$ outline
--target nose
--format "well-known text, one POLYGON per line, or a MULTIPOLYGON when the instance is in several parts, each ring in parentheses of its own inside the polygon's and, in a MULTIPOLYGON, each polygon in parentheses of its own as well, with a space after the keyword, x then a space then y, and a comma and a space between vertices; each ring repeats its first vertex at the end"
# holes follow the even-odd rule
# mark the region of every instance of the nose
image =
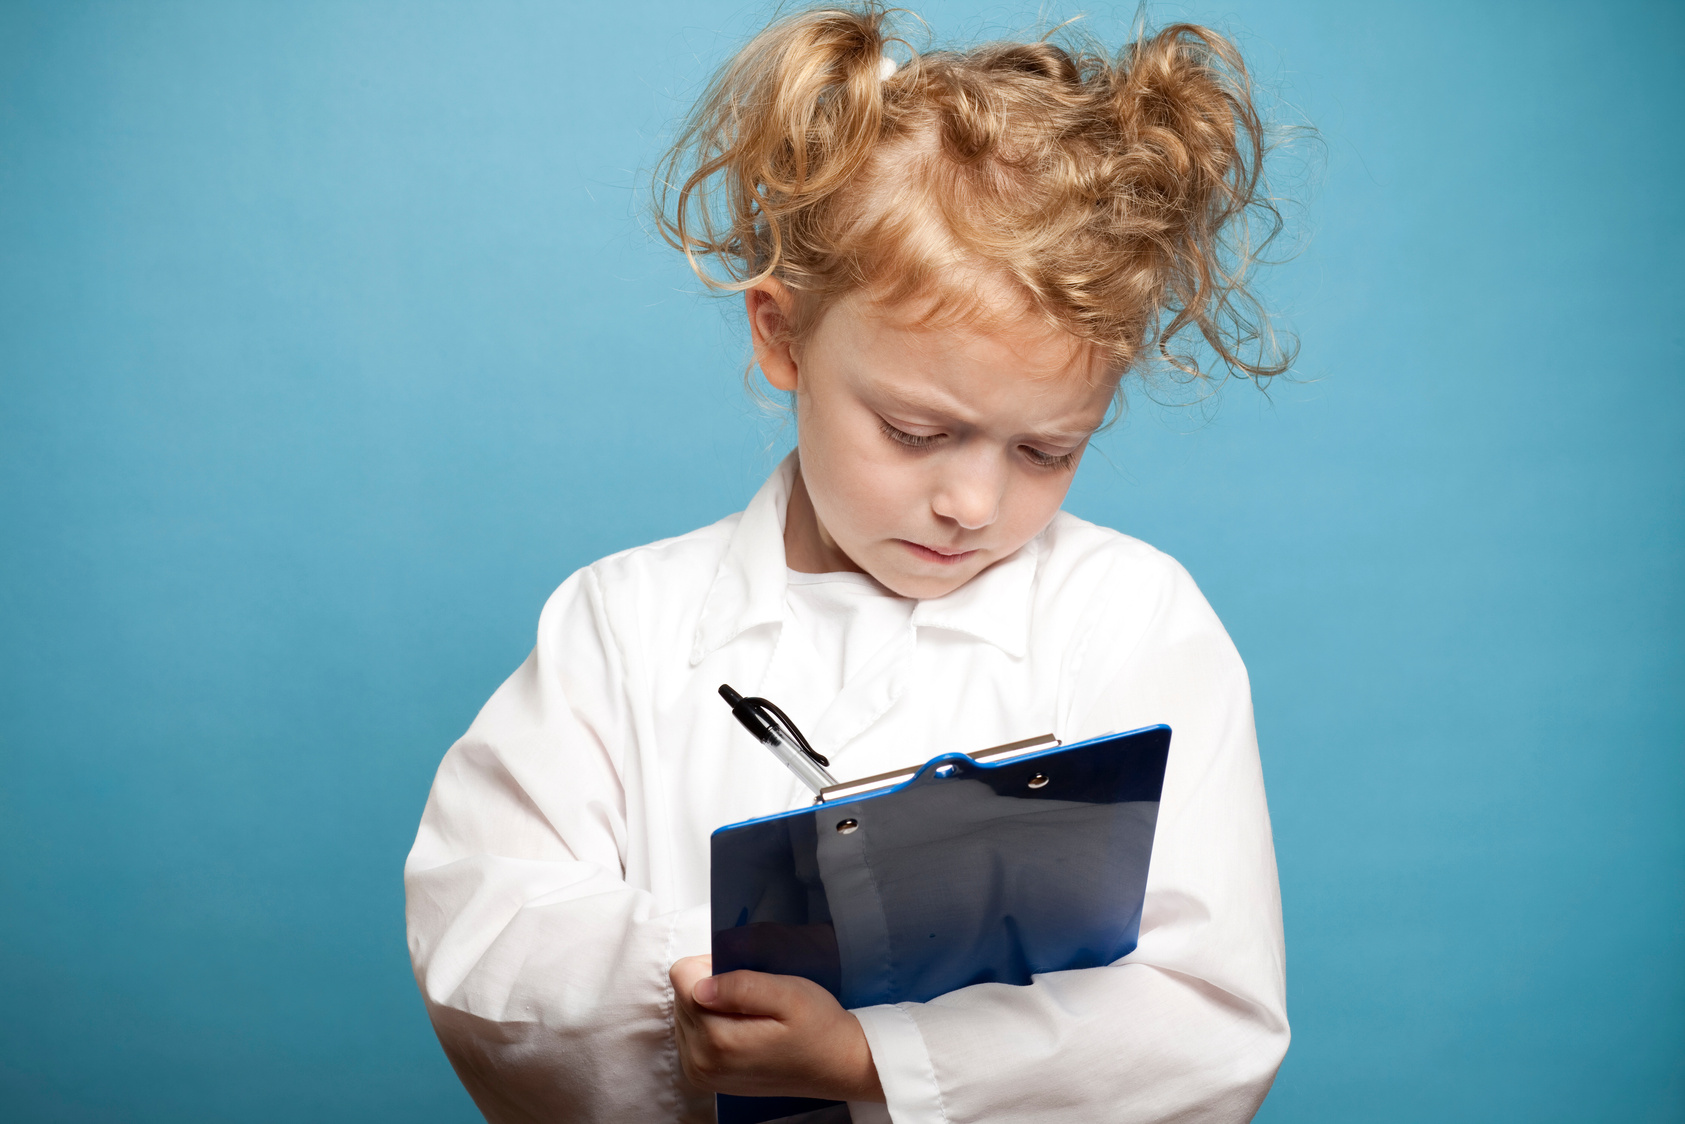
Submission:
POLYGON ((944 466, 932 502, 932 509, 939 518, 957 523, 963 530, 974 531, 987 527, 997 519, 1005 485, 1005 474, 997 459, 979 450, 978 454, 954 458, 944 466))

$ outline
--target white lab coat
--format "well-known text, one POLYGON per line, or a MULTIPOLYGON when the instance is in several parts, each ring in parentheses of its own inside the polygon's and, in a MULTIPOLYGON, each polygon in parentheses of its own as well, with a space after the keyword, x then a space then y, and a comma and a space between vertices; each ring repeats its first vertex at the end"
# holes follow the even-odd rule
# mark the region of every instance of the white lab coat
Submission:
MULTIPOLYGON (((1041 975, 1030 986, 974 985, 925 1003, 858 1009, 895 1124, 1247 1121, 1264 1098, 1288 1043, 1279 893, 1246 672, 1229 638, 1185 570, 1149 545, 1061 513, 1038 538, 945 598, 909 604, 903 624, 876 617, 875 651, 828 663, 813 653, 838 644, 809 601, 792 614, 781 532, 795 462, 791 457, 740 513, 696 532, 611 556, 572 575, 547 602, 532 655, 497 692, 441 763, 405 872, 409 948, 418 982, 443 1048, 489 1121, 711 1121, 712 1099, 688 1087, 677 1063, 668 968, 676 958, 709 951, 708 833, 721 825, 805 805, 812 799, 784 767, 737 725, 715 691, 722 682, 781 704, 844 780, 904 766, 943 751, 973 749, 1051 731, 1067 741, 1164 722, 1174 728, 1137 950, 1111 966, 1041 975), (846 667, 841 681, 814 668, 846 667)), ((854 1106, 856 1121, 885 1118, 883 1106, 854 1106)))

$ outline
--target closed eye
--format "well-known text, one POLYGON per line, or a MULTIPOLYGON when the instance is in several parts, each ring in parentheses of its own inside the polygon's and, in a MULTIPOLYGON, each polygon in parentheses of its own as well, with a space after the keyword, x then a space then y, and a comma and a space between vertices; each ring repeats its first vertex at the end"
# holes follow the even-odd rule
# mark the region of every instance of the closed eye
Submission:
POLYGON ((941 434, 931 435, 919 435, 908 433, 880 419, 880 430, 890 439, 905 446, 913 448, 922 448, 930 446, 940 439, 941 434))
POLYGON ((1050 469, 1068 469, 1074 465, 1079 452, 1075 451, 1060 455, 1049 454, 1030 446, 1021 446, 1027 458, 1035 465, 1050 469))

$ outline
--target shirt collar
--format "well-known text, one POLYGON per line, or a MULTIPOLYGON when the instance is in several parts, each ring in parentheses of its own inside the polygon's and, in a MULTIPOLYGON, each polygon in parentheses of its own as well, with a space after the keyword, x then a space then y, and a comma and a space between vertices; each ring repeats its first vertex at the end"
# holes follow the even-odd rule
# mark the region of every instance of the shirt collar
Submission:
MULTIPOLYGON (((797 453, 793 450, 770 476, 743 511, 705 599, 693 643, 690 662, 694 667, 710 653, 753 627, 783 623, 788 582, 783 537, 786 512, 797 464, 797 453)), ((918 602, 911 619, 914 625, 960 632, 992 644, 1018 659, 1027 653, 1030 606, 1044 532, 1009 557, 993 565, 945 597, 918 602)))
POLYGON ((707 655, 749 629, 764 624, 779 624, 783 620, 787 581, 783 533, 786 512, 798 458, 793 449, 778 466, 749 503, 740 518, 704 602, 691 652, 691 666, 700 663, 707 655))
POLYGON ((919 602, 912 616, 914 626, 939 628, 964 633, 994 645, 1015 658, 1021 658, 1027 653, 1029 622, 1034 582, 1043 535, 1038 535, 1012 555, 992 565, 956 590, 941 598, 919 602))

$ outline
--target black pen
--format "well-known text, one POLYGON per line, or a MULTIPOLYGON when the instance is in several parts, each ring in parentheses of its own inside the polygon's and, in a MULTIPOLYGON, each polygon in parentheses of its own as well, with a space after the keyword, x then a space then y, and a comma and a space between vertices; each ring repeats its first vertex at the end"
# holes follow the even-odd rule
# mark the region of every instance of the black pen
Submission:
POLYGON ((838 783, 827 770, 828 760, 814 751, 800 732, 782 711, 767 700, 756 697, 745 698, 728 685, 722 684, 718 692, 730 706, 737 720, 818 796, 824 789, 838 783))

